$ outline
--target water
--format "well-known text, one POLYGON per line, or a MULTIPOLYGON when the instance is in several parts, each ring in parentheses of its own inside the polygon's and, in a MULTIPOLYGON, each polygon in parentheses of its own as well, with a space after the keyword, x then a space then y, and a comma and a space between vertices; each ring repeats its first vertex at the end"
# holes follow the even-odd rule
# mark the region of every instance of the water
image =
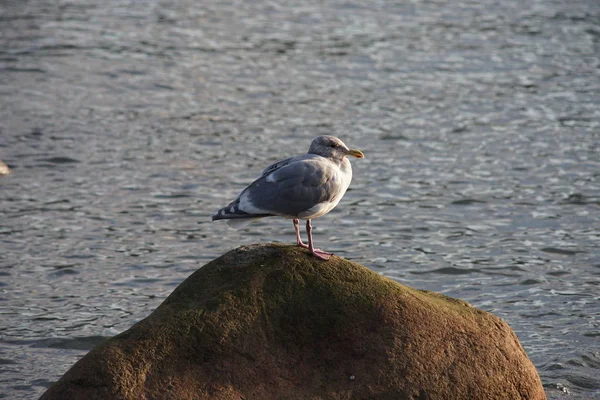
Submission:
POLYGON ((240 232, 210 221, 209 214, 232 199, 270 161, 305 152, 311 139, 318 134, 335 134, 368 157, 353 161, 355 179, 338 209, 314 223, 316 244, 408 285, 461 298, 508 321, 538 369, 550 399, 600 399, 600 2, 590 1, 460 1, 361 2, 336 0, 327 2, 163 1, 39 1, 4 1, 0 6, 0 157, 14 172, 0 179, 0 398, 34 399, 93 346, 147 316, 185 278, 204 263, 241 244, 271 241, 294 242, 292 222, 268 219, 240 232))

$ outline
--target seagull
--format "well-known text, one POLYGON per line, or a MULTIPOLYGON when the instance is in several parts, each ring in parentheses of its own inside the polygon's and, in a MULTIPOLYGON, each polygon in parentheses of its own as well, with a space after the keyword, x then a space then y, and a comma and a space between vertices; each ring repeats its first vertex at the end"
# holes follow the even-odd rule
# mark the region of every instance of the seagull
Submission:
POLYGON ((317 137, 311 143, 307 154, 278 161, 263 170, 261 176, 244 189, 229 205, 218 210, 212 217, 212 221, 226 219, 229 226, 239 229, 255 220, 267 217, 278 216, 293 220, 296 236, 297 245, 308 249, 311 254, 322 260, 328 260, 332 254, 314 247, 311 220, 323 216, 336 207, 347 190, 352 178, 351 164, 347 157, 365 158, 360 150, 350 149, 337 137, 326 135, 317 137), (303 243, 300 233, 299 219, 306 220, 306 230, 308 237, 308 244, 303 243))

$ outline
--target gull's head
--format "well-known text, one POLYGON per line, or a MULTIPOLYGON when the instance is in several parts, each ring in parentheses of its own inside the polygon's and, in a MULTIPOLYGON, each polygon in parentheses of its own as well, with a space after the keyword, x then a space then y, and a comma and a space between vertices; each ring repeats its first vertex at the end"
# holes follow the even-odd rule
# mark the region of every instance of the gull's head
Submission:
POLYGON ((358 158, 364 158, 364 154, 360 150, 350 149, 338 138, 333 136, 327 135, 316 137, 311 143, 308 153, 319 155, 323 157, 342 160, 346 156, 352 156, 358 158))

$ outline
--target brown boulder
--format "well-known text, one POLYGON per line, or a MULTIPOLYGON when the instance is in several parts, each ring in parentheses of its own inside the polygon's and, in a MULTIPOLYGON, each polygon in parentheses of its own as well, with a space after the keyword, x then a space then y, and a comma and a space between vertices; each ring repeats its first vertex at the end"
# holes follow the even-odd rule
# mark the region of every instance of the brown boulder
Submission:
POLYGON ((189 277, 148 317, 121 334, 90 351, 42 396, 42 400, 99 399, 427 399, 546 399, 539 377, 511 328, 503 321, 462 301, 434 293, 412 289, 377 274, 362 266, 337 257, 322 262, 296 246, 271 244, 240 247, 207 264, 189 277))

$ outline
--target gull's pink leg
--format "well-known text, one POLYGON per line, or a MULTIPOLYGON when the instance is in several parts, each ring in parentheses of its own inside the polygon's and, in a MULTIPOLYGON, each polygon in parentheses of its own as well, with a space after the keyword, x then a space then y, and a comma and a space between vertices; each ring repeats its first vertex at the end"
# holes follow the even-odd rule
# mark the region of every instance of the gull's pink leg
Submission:
POLYGON ((299 219, 295 218, 294 217, 293 222, 296 234, 297 244, 299 246, 303 248, 308 248, 309 246, 303 243, 300 234, 299 223, 299 219))
POLYGON ((306 228, 308 236, 308 248, 311 254, 312 254, 318 258, 324 260, 328 260, 333 253, 331 253, 325 252, 319 249, 315 249, 314 247, 312 233, 312 227, 310 219, 308 219, 306 223, 306 228))

